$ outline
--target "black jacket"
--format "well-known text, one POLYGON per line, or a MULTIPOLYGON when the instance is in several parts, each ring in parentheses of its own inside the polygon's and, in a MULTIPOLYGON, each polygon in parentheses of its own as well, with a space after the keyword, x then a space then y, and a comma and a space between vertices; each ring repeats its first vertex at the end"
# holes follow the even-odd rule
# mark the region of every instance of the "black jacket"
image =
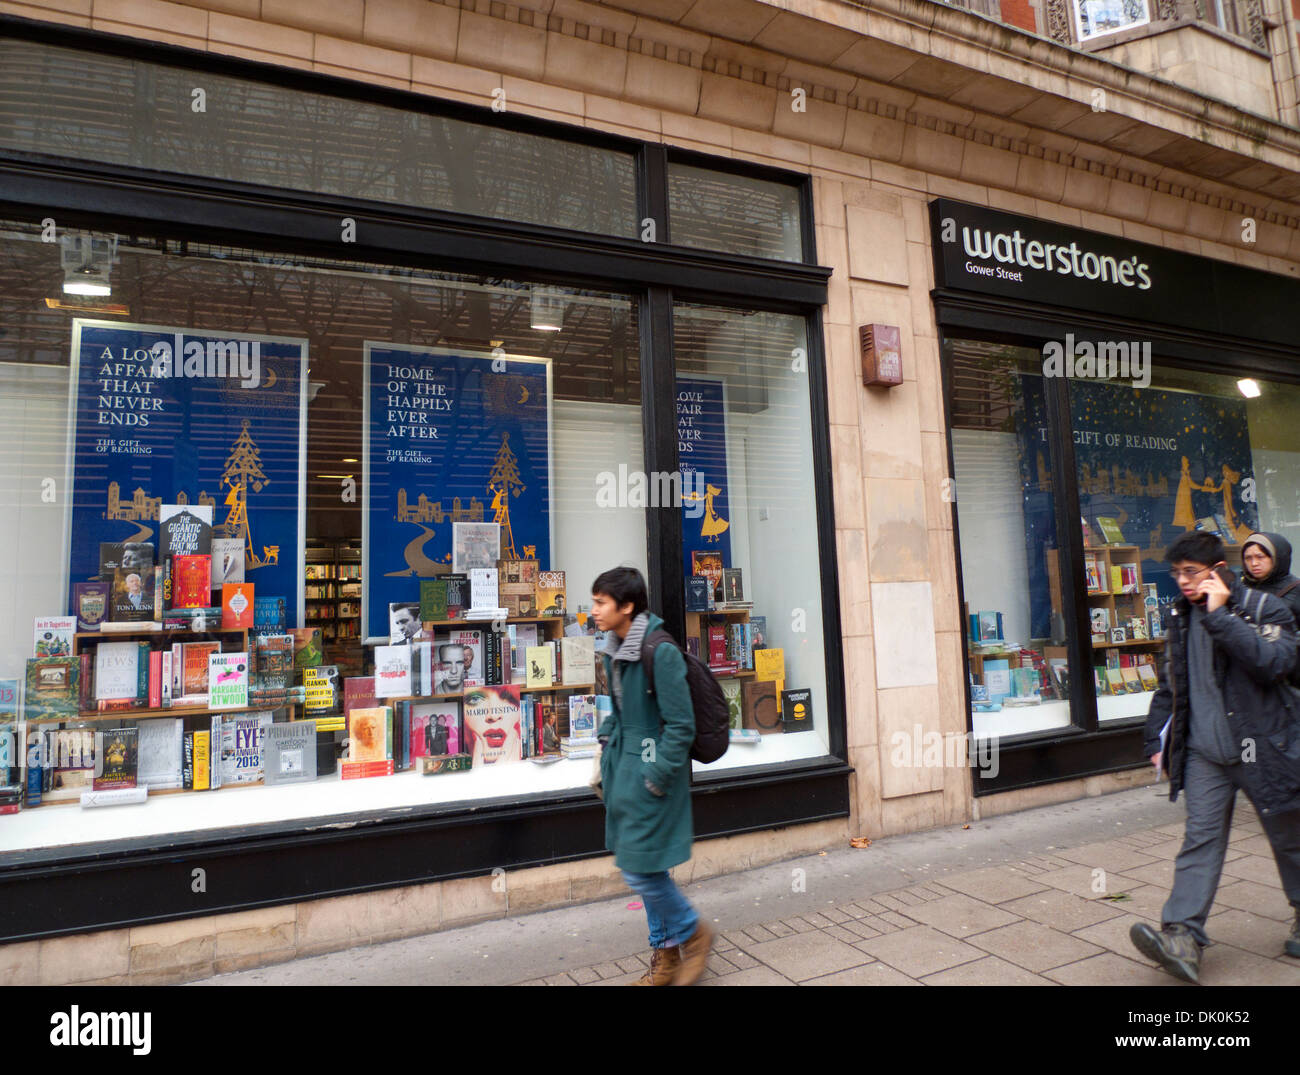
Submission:
POLYGON ((1274 547, 1274 564, 1272 572, 1262 579, 1256 580, 1243 570, 1241 580, 1247 587, 1256 588, 1279 597, 1287 604, 1296 620, 1300 625, 1300 579, 1291 573, 1292 548, 1288 540, 1280 534, 1260 532, 1260 536, 1269 540, 1274 547))
MULTIPOLYGON (((1300 695, 1285 681, 1297 662, 1296 623, 1285 603, 1271 596, 1259 597, 1237 580, 1227 604, 1206 615, 1205 624, 1213 643, 1215 677, 1222 693, 1224 708, 1234 738, 1243 745, 1243 781, 1259 813, 1274 814, 1300 808, 1300 695)), ((1174 802, 1183 786, 1190 711, 1188 688, 1187 642, 1191 605, 1181 596, 1169 612, 1165 660, 1158 670, 1159 683, 1150 708, 1145 730, 1144 755, 1150 758, 1160 750, 1160 731, 1173 716, 1162 763, 1170 778, 1170 799, 1174 802)))

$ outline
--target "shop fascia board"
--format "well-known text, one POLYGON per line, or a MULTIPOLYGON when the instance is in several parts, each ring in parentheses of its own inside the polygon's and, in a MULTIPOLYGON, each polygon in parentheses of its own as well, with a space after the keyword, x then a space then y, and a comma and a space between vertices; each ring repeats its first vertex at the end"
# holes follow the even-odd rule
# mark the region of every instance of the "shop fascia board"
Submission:
MULTIPOLYGON (((1264 163, 1283 173, 1300 173, 1300 132, 1264 116, 1252 114, 1177 84, 958 8, 926 0, 730 0, 721 4, 698 2, 674 25, 712 36, 708 52, 720 56, 737 44, 767 52, 770 59, 763 70, 788 77, 787 63, 864 75, 851 54, 869 40, 871 49, 911 54, 913 63, 880 85, 882 89, 911 90, 931 99, 973 105, 965 90, 983 76, 1004 82, 1008 93, 992 95, 984 113, 1010 118, 1018 108, 999 108, 999 100, 1015 102, 1015 88, 1031 87, 1060 101, 1063 108, 1082 106, 1091 111, 1091 90, 1106 92, 1106 109, 1128 133, 1145 128, 1174 134, 1159 158, 1215 180, 1230 180, 1234 174, 1264 163), (780 54, 758 44, 777 16, 808 22, 810 32, 785 34, 780 54), (800 40, 813 40, 815 26, 826 33, 858 35, 840 54, 827 63, 823 47, 800 49, 800 40), (931 77, 937 63, 954 69, 946 90, 935 95, 931 77)), ((663 8, 633 0, 617 0, 608 6, 662 20, 663 8)), ((856 95, 868 95, 872 82, 864 78, 856 95)), ((923 113, 927 101, 922 97, 915 108, 923 113)), ((641 32, 653 37, 653 27, 647 24, 641 32)))

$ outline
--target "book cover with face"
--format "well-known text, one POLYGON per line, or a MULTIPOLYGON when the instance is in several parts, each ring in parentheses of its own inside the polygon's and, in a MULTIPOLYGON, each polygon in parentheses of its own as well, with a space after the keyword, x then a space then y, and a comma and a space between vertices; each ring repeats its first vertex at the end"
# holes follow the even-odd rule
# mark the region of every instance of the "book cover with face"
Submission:
POLYGON ((467 752, 471 755, 473 768, 522 761, 522 748, 520 688, 516 685, 476 688, 466 693, 464 700, 464 721, 467 752))

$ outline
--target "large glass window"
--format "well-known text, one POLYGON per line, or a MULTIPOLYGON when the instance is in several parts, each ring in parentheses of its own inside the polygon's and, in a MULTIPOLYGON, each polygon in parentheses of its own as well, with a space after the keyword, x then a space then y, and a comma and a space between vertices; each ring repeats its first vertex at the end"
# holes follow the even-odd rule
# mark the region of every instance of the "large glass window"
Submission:
POLYGON ((748 256, 789 261, 803 260, 799 187, 791 184, 738 175, 670 162, 668 169, 668 191, 672 243, 748 256))
POLYGON ((0 39, 0 147, 82 161, 96 161, 352 198, 360 198, 624 237, 638 234, 633 154, 339 97, 330 97, 218 74, 137 61, 47 44, 0 39))
MULTIPOLYGON (((1117 345, 1115 376, 1072 376, 1068 383, 1069 429, 1061 430, 1048 421, 1042 349, 951 338, 943 346, 951 380, 951 423, 975 735, 993 737, 1045 732, 1072 724, 1089 727, 1094 706, 1099 726, 1145 718, 1157 683, 1170 607, 1180 596, 1165 559, 1169 545, 1188 530, 1207 530, 1223 538, 1227 563, 1240 574, 1243 542, 1259 529, 1293 542, 1300 534, 1300 434, 1295 425, 1300 389, 1292 385, 1189 371, 1167 363, 1155 364, 1142 341, 1117 345), (1082 561, 1068 572, 1059 539, 1053 476, 1057 447, 1067 435, 1072 441, 1078 498, 1063 515, 1082 531, 1082 561), (1075 609, 1084 606, 1086 666, 1070 660, 1075 609)), ((1075 357, 1082 361, 1092 344, 1081 344, 1075 357)), ((1286 569, 1284 549, 1274 568, 1286 569)))
POLYGON ((1061 561, 1056 539, 1056 493, 1053 484, 1054 441, 1048 434, 1041 356, 1031 349, 971 340, 947 340, 943 348, 951 382, 951 434, 970 671, 973 733, 977 739, 1008 737, 1070 726, 1070 666, 1061 596, 1061 561))
POLYGON ((0 849, 29 848, 582 787, 591 765, 570 742, 588 738, 597 686, 586 614, 595 573, 618 562, 646 569, 644 500, 602 497, 621 471, 643 467, 637 304, 629 294, 362 264, 123 234, 63 233, 45 243, 37 225, 0 223, 0 404, 4 418, 0 657, 0 719, 22 748, 2 763, 31 806, 3 826, 0 849), (125 810, 58 810, 97 790, 149 787, 145 804, 125 810), (470 569, 491 564, 495 593, 470 589, 470 569), (216 783, 262 785, 244 796, 211 792, 216 783), (30 786, 26 746, 45 748, 30 786), (425 755, 452 771, 424 776, 425 755), (373 677, 395 674, 386 692, 373 677))
POLYGON ((683 560, 686 576, 686 644, 715 669, 732 708, 733 746, 710 770, 823 755, 828 752, 828 711, 821 599, 821 556, 816 519, 805 321, 801 317, 682 303, 676 306, 674 328, 679 456, 683 481, 683 560))
POLYGON ((1165 559, 1167 547, 1187 530, 1209 530, 1224 539, 1227 564, 1241 573, 1243 540, 1256 530, 1275 532, 1292 542, 1300 533, 1300 437, 1294 419, 1300 399, 1297 386, 1188 371, 1160 363, 1141 385, 1131 380, 1073 380, 1069 386, 1082 527, 1085 533, 1085 586, 1093 624, 1092 647, 1099 721, 1146 716, 1169 608, 1180 594, 1165 559))

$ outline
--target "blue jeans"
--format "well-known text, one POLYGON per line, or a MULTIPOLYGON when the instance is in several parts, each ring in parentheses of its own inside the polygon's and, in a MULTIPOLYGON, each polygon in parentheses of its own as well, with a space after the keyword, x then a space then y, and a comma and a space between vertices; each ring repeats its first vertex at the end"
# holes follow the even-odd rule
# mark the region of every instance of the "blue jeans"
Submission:
POLYGON ((682 894, 666 871, 649 874, 621 871, 626 884, 641 896, 649 927, 649 942, 652 948, 666 948, 681 944, 694 934, 698 920, 698 914, 682 894))

